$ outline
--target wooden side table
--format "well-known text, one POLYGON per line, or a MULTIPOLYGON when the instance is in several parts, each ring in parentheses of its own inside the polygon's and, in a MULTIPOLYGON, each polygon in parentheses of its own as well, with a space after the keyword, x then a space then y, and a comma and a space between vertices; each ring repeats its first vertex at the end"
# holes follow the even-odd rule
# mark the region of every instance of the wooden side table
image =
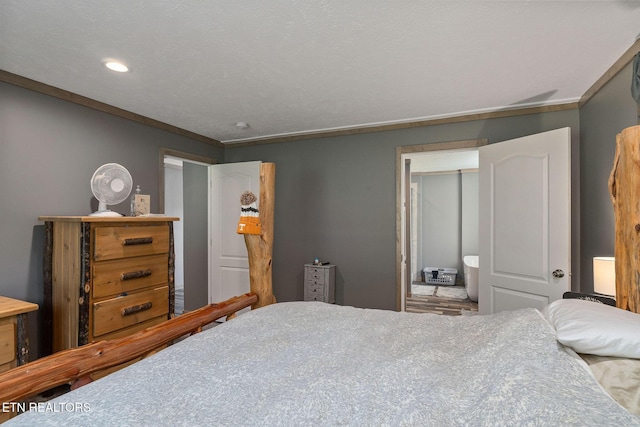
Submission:
MULTIPOLYGON (((29 361, 29 345, 27 319, 27 313, 38 309, 38 305, 11 298, 0 296, 0 372, 6 371, 17 366, 25 364, 29 361)), ((0 423, 6 421, 16 414, 12 412, 6 412, 0 411, 0 423)))
POLYGON ((38 305, 36 304, 6 297, 0 296, 0 372, 5 371, 17 366, 27 363, 29 358, 29 345, 27 319, 27 313, 38 309, 38 305))

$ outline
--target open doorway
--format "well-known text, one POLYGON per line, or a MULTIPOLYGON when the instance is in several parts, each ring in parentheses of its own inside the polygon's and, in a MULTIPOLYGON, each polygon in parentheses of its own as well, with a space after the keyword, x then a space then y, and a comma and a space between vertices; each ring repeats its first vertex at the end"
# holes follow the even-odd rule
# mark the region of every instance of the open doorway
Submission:
MULTIPOLYGON (((477 196, 472 183, 477 181, 477 148, 486 144, 486 140, 470 140, 396 148, 397 180, 397 303, 399 311, 407 311, 407 303, 413 292, 427 295, 429 290, 438 293, 438 285, 442 286, 441 294, 448 295, 464 289, 462 278, 462 260, 463 252, 473 251, 477 244, 477 229, 469 229, 469 223, 477 222, 478 208, 471 209, 472 201, 465 202, 467 209, 461 208, 465 192, 477 196), (459 270, 460 277, 446 276, 449 280, 446 284, 437 279, 434 287, 416 288, 415 284, 426 284, 425 271, 426 267, 439 269, 445 267, 459 270), (444 285, 458 285, 449 288, 444 285)), ((428 312, 431 303, 424 305, 428 312)), ((416 301, 410 300, 410 304, 414 305, 416 301)), ((464 308, 464 303, 457 310, 464 308)))
POLYGON ((208 165, 217 163, 216 159, 191 154, 165 148, 160 149, 159 181, 159 208, 161 213, 180 218, 174 225, 175 277, 175 315, 198 308, 207 304, 208 284, 207 236, 208 218, 208 165))

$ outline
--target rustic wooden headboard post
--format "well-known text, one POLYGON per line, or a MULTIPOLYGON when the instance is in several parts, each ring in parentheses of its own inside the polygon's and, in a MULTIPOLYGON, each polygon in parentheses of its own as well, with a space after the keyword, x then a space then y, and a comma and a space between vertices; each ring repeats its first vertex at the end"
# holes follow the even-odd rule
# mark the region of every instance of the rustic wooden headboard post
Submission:
POLYGON ((609 179, 609 189, 615 213, 615 245, 616 301, 617 307, 634 312, 640 313, 640 126, 634 126, 624 129, 616 138, 616 150, 613 167, 609 179))
POLYGON ((262 163, 260 171, 260 182, 259 213, 262 233, 258 235, 248 234, 244 235, 248 253, 251 292, 258 296, 258 302, 252 305, 252 309, 271 304, 276 302, 272 287, 272 259, 274 224, 275 184, 275 163, 262 163))

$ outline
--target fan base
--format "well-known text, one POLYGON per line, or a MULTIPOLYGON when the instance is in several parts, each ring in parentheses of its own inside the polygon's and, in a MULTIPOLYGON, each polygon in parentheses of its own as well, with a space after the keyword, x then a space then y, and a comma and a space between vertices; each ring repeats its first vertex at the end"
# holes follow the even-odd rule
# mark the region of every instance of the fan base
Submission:
POLYGON ((119 217, 124 216, 121 214, 110 210, 106 210, 104 211, 97 211, 90 214, 89 216, 112 217, 119 217))

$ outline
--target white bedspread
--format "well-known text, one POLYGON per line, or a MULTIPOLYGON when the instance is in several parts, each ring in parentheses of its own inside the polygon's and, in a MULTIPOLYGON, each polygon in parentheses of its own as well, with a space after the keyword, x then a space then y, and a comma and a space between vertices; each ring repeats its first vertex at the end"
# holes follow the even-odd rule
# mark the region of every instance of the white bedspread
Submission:
POLYGON ((138 363, 54 400, 59 412, 30 412, 14 418, 6 425, 113 426, 260 426, 267 425, 458 426, 567 426, 640 426, 640 419, 624 410, 603 392, 582 364, 563 350, 538 312, 530 309, 487 316, 445 316, 360 309, 313 302, 280 303, 247 313, 229 322, 196 335, 138 363), (84 405, 82 410, 65 410, 63 403, 84 405))

